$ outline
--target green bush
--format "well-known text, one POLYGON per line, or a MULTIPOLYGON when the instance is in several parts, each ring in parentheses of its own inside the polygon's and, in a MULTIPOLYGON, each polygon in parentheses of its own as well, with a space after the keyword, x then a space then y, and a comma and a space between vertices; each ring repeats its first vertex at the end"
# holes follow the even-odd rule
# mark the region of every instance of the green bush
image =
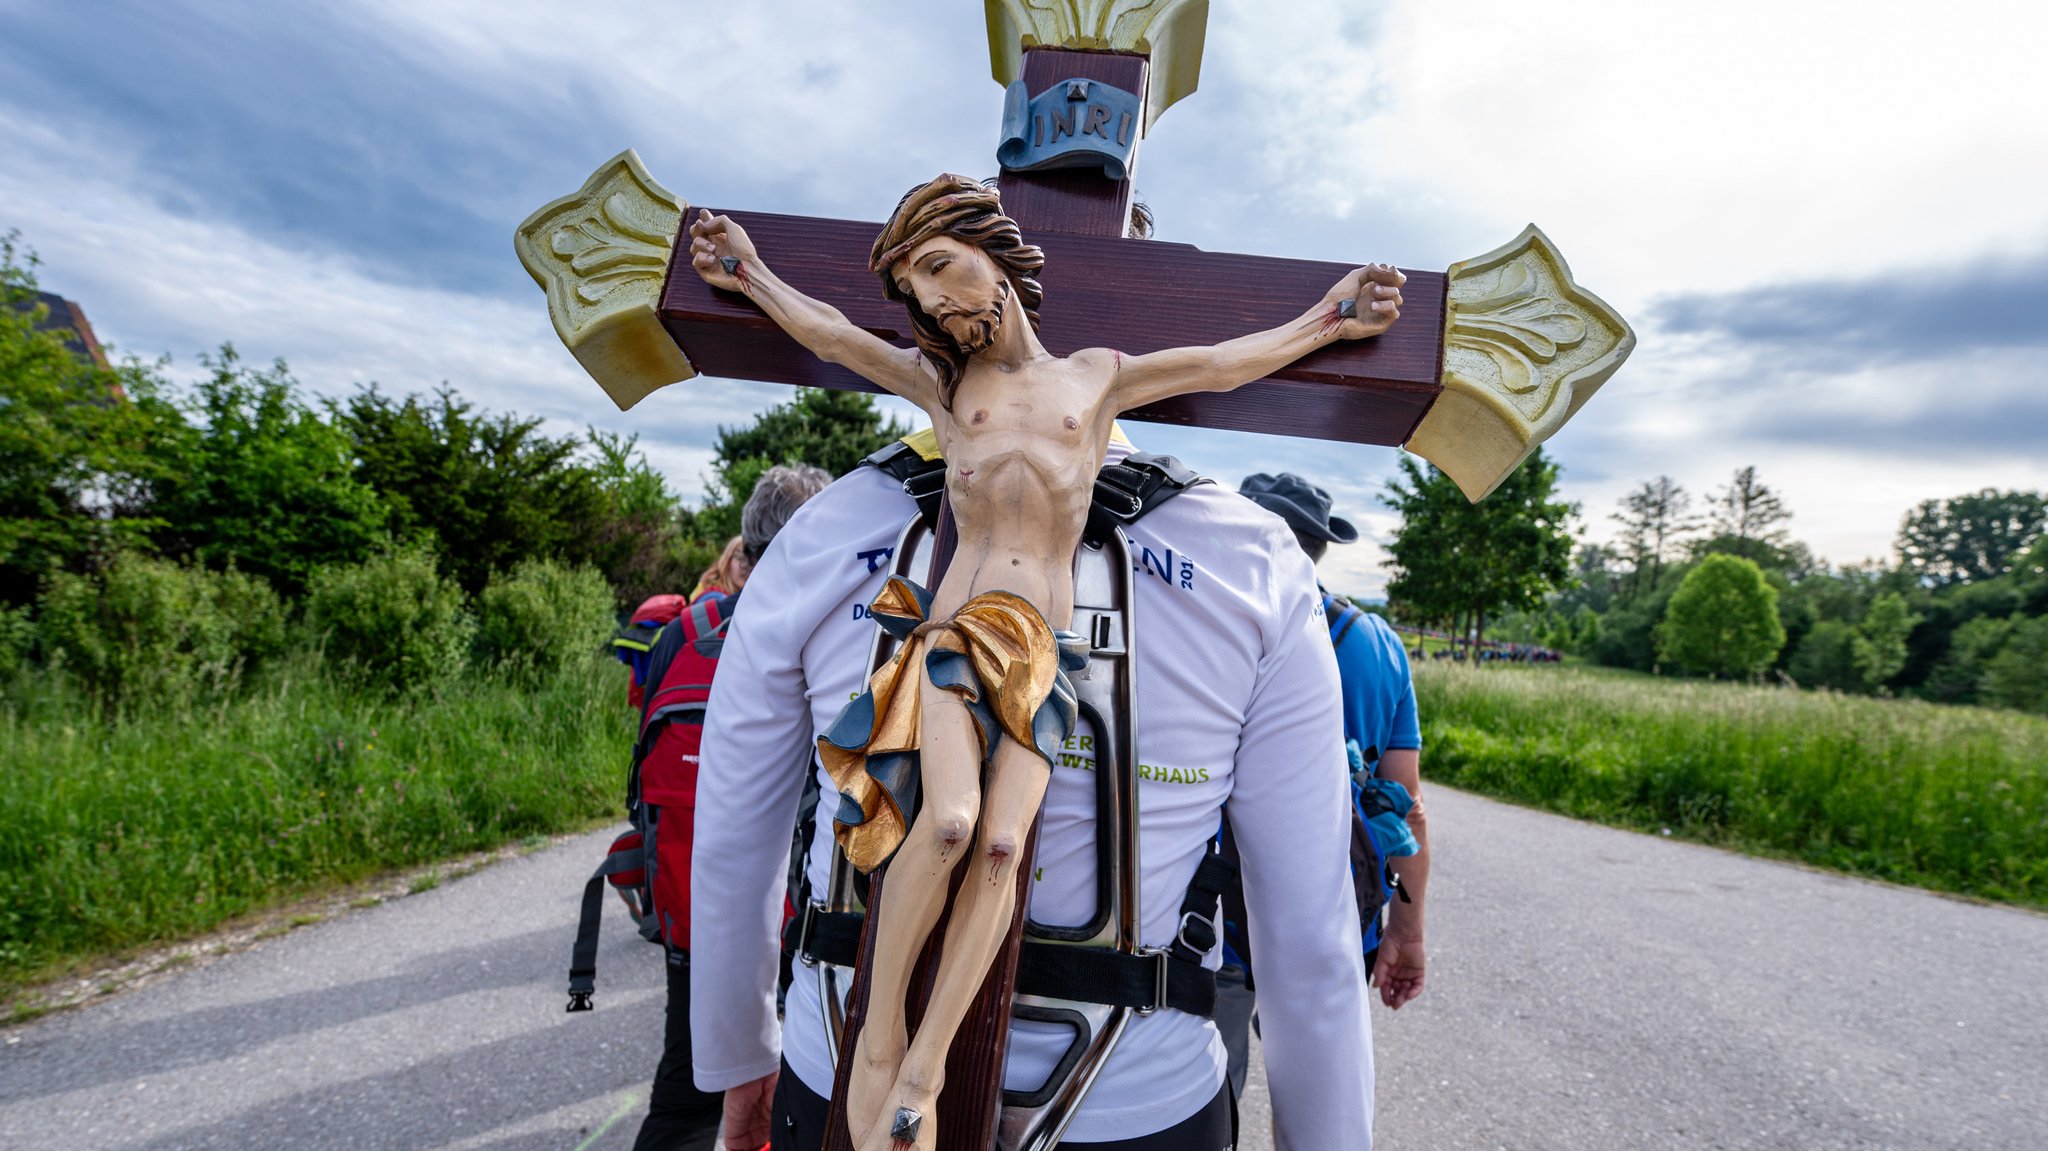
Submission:
POLYGON ((238 571, 214 572, 131 553, 118 556, 97 579, 64 572, 50 576, 41 599, 37 625, 45 659, 69 671, 96 695, 107 702, 188 700, 226 689, 246 664, 269 657, 282 648, 285 636, 284 612, 278 597, 262 579, 238 571))
POLYGON ((358 564, 323 569, 313 576, 307 599, 307 625, 323 641, 329 662, 363 684, 404 692, 443 684, 461 672, 475 626, 456 583, 439 575, 434 555, 424 548, 397 548, 358 564))
POLYGON ((572 567, 550 560, 528 560, 506 573, 495 574, 477 601, 476 655, 484 665, 516 679, 531 680, 554 674, 567 663, 597 649, 613 627, 612 591, 601 574, 590 568, 572 567))

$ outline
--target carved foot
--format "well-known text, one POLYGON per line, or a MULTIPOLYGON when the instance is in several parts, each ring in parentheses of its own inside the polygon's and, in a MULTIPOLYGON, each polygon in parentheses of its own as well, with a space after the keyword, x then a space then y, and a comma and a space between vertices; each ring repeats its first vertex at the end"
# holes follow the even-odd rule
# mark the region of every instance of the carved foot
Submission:
POLYGON ((861 1151, 934 1151, 936 1144, 936 1107, 939 1089, 922 1090, 900 1083, 890 1097, 890 1104, 857 1145, 861 1151))

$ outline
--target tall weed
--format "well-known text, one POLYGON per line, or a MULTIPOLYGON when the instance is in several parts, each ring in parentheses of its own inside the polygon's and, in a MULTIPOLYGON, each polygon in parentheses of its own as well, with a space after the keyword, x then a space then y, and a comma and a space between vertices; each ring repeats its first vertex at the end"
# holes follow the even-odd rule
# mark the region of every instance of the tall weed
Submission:
POLYGON ((1586 818, 1675 834, 1900 882, 2037 906, 2048 906, 2048 720, 1989 710, 1559 668, 1471 668, 1421 664, 1415 673, 1424 731, 1424 772, 1433 779, 1586 818))
POLYGON ((313 650, 284 659, 233 696, 130 714, 110 712, 59 677, 22 677, 0 708, 0 988, 77 957, 187 935, 319 886, 580 826, 619 809, 632 728, 615 667, 588 655, 527 689, 469 679, 434 696, 354 688, 326 673, 313 650))

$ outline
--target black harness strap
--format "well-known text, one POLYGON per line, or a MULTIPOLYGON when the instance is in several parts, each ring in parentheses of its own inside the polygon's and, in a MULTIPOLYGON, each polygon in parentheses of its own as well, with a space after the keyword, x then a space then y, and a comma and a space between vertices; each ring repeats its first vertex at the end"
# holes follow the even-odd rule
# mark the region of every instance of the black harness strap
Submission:
MULTIPOLYGON (((1238 866, 1212 848, 1198 866, 1181 903, 1175 941, 1169 949, 1138 954, 1088 947, 1077 947, 1024 939, 1020 952, 1016 993, 1135 1009, 1147 1013, 1163 1007, 1205 1017, 1215 1013, 1216 977, 1202 963, 1219 939, 1220 899, 1236 880, 1238 866)), ((863 914, 827 912, 808 902, 784 931, 784 948, 806 960, 850 968, 856 965, 864 919, 863 914)))
POLYGON ((1098 474, 1083 539, 1093 542, 1105 541, 1119 528, 1135 522, 1154 508, 1190 487, 1213 482, 1190 469, 1171 456, 1132 452, 1121 461, 1105 466, 1098 474))
MULTIPOLYGON (((1118 462, 1104 466, 1097 476, 1084 538, 1095 543, 1106 539, 1118 528, 1135 522, 1155 507, 1192 486, 1213 483, 1171 456, 1134 451, 1118 462)), ((898 439, 867 457, 861 464, 875 467, 896 480, 913 499, 927 527, 936 530, 939 505, 945 486, 946 466, 944 460, 927 460, 906 442, 898 439)))
POLYGON ((920 515, 929 530, 937 531, 940 500, 944 492, 946 466, 943 459, 926 460, 906 442, 899 439, 874 452, 862 461, 862 466, 874 466, 897 481, 916 503, 920 515))

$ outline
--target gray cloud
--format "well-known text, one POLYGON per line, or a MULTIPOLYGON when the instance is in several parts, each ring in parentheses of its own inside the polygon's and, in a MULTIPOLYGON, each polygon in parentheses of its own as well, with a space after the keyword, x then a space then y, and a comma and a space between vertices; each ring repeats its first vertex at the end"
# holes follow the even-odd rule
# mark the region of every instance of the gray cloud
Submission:
POLYGON ((1858 279, 1818 280, 1715 294, 1683 294, 1654 303, 1648 318, 1666 333, 1729 338, 1765 362, 1814 371, 1841 372, 1908 361, 1935 360, 1982 349, 2048 346, 2048 251, 2020 259, 1984 260, 1947 268, 1898 270, 1858 279))
MULTIPOLYGON (((516 263, 507 259, 504 219, 522 214, 513 204, 537 204, 557 194, 535 183, 548 175, 532 154, 578 156, 589 148, 566 131, 572 114, 535 115, 533 94, 512 89, 494 94, 463 87, 450 71, 421 67, 369 30, 310 6, 245 3, 206 5, 127 5, 116 18, 85 19, 70 5, 25 5, 9 15, 0 66, 12 112, 110 142, 151 178, 145 192, 172 214, 192 219, 227 218, 286 247, 346 250, 373 265, 402 268, 411 281, 464 290, 510 291, 525 281, 516 263)), ((595 98, 572 90, 549 98, 588 106, 595 98)))

